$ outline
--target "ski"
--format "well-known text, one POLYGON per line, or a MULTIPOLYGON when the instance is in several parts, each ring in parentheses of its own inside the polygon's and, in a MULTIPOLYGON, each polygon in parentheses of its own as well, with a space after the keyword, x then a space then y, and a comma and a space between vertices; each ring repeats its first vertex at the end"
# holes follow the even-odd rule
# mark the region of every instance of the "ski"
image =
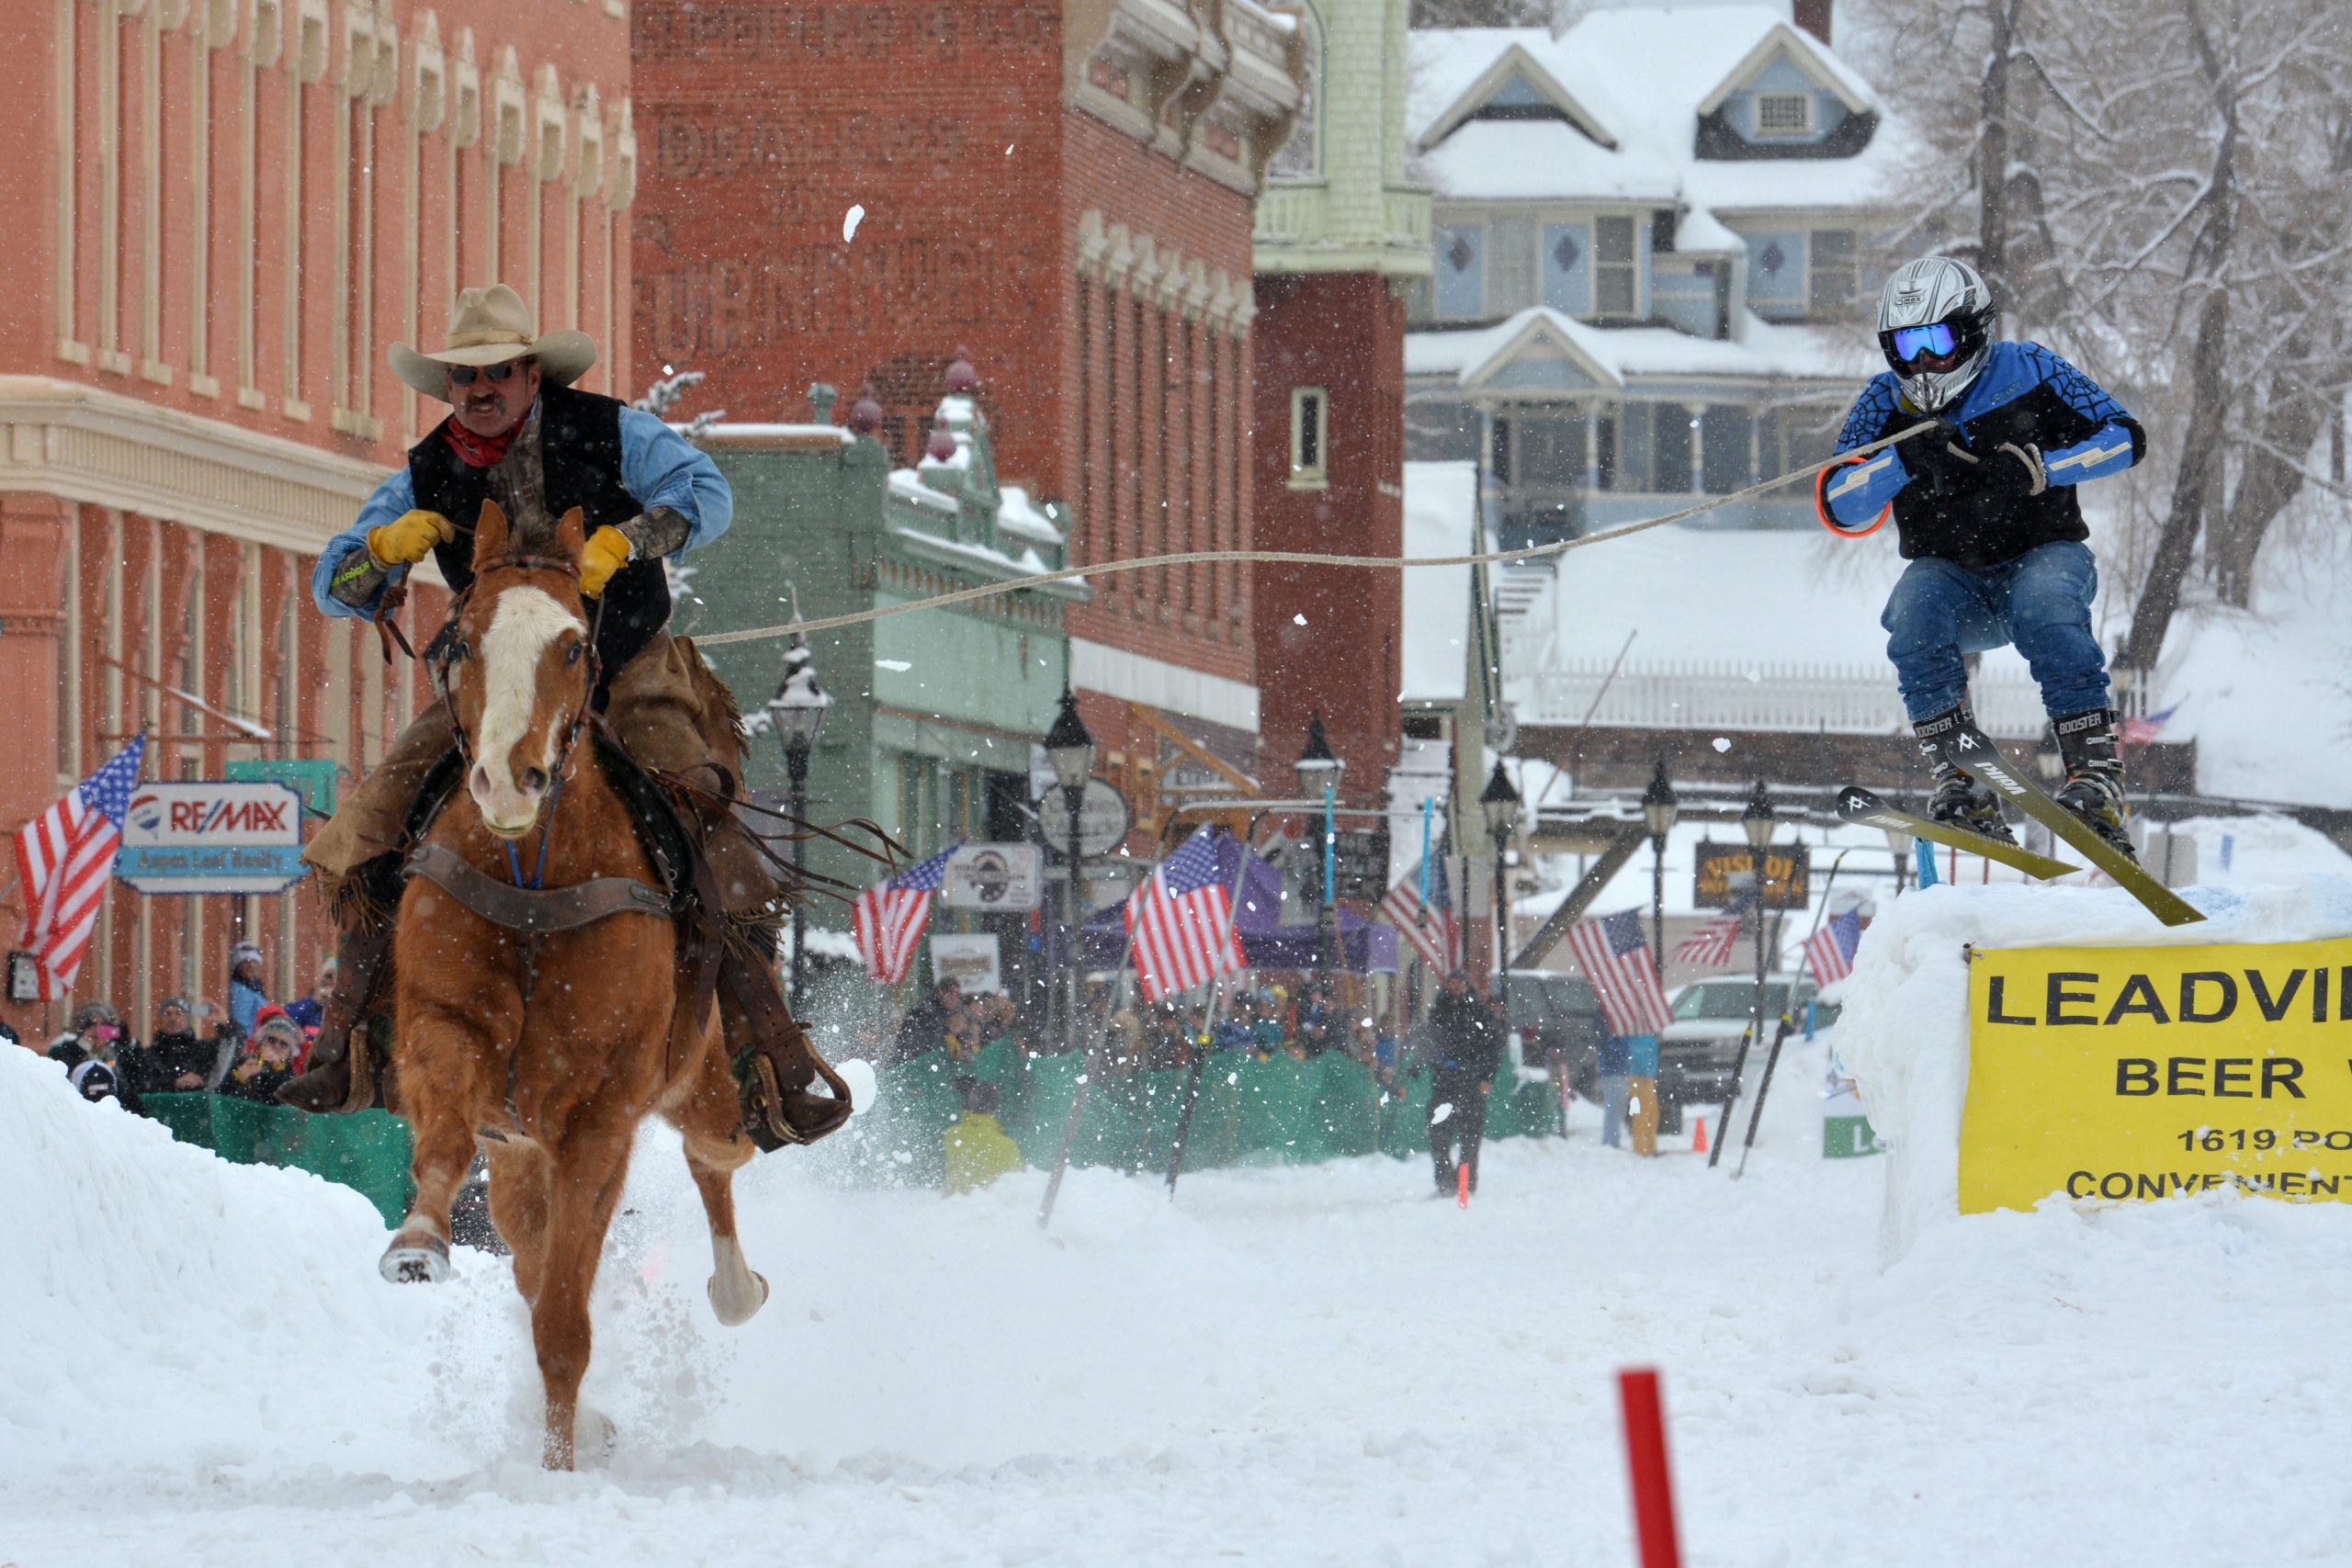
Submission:
POLYGON ((1890 806, 1871 791, 1851 784, 1839 791, 1836 805, 1837 815, 1846 823, 1890 829, 2004 863, 2037 879, 2046 880, 2076 873, 2080 867, 2028 851, 2018 845, 1992 839, 1890 806))
POLYGON ((1973 726, 1961 725, 1930 742, 1939 759, 1961 769, 1993 788, 2075 849, 2136 898, 2166 927, 2202 921, 2206 917, 2139 864, 2134 858, 2116 849, 2012 765, 1990 739, 1973 726))

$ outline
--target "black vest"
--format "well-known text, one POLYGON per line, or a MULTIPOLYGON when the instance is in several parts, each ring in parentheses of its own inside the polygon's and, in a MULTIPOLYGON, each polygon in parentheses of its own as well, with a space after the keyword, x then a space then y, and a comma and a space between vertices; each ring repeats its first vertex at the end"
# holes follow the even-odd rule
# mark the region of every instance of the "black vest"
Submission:
MULTIPOLYGON (((621 401, 568 388, 542 385, 539 429, 545 502, 550 523, 575 506, 582 510, 587 533, 628 522, 646 509, 623 485, 620 433, 621 401)), ((437 426, 408 453, 416 507, 436 513, 456 525, 456 540, 435 547, 435 562, 454 592, 472 583, 473 532, 484 501, 494 499, 490 470, 465 464, 437 426)), ((613 576, 605 592, 596 648, 608 681, 669 621, 671 600, 662 561, 632 560, 613 576)))

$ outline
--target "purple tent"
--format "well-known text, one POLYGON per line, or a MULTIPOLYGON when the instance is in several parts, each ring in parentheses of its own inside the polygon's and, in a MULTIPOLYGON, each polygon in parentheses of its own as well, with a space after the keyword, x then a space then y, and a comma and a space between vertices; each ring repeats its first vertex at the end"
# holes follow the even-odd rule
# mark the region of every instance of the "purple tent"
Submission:
MULTIPOLYGON (((1238 874, 1241 890, 1235 925, 1244 954, 1252 969, 1308 970, 1317 967, 1317 932, 1315 927, 1281 925, 1282 881, 1276 869, 1221 829, 1216 840, 1220 878, 1230 891, 1238 874)), ((1394 973, 1398 967, 1397 933, 1392 926, 1363 919, 1341 907, 1335 911, 1339 931, 1339 968, 1347 973, 1394 973)), ((1125 944, 1125 904, 1114 904, 1091 915, 1080 929, 1080 953, 1090 969, 1109 969, 1118 964, 1125 944)))

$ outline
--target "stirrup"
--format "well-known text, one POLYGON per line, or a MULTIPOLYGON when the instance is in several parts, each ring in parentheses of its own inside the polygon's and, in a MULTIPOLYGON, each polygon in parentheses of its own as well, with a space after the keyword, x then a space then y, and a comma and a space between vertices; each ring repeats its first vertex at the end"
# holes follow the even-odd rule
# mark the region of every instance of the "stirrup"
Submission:
POLYGON ((841 1129, 854 1111, 850 1087, 814 1047, 785 1005, 775 982, 736 953, 729 952, 720 961, 719 986, 722 1028, 750 1036, 749 1042, 732 1050, 731 1064, 741 1096, 744 1131, 763 1152, 816 1142, 841 1129), (786 1088, 792 1077, 804 1086, 820 1077, 831 1091, 831 1098, 816 1095, 807 1087, 786 1088))

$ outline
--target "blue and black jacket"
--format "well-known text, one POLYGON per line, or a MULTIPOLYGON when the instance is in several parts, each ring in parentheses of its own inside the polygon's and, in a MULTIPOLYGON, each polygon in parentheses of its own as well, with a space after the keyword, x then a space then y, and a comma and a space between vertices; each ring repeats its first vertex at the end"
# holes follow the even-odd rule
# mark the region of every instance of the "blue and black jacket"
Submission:
MULTIPOLYGON (((1924 434, 1824 473, 1816 494, 1825 522, 1842 532, 1866 531, 1891 508, 1904 558, 1940 558, 1974 569, 1996 565, 2047 542, 2087 537, 2075 486, 2132 468, 2145 452, 2143 427, 2103 389, 2061 356, 2032 342, 1993 344, 1984 370, 1943 417, 1961 428, 1968 450, 1982 460, 2008 444, 2039 451, 2047 482, 2038 493, 2009 499, 1984 487, 1939 487, 1927 473, 1931 455, 1910 450, 1939 439, 1924 434)), ((1911 427, 1924 416, 1902 396, 1894 374, 1886 371, 1869 382, 1849 415, 1836 447, 1842 454, 1911 427)))

